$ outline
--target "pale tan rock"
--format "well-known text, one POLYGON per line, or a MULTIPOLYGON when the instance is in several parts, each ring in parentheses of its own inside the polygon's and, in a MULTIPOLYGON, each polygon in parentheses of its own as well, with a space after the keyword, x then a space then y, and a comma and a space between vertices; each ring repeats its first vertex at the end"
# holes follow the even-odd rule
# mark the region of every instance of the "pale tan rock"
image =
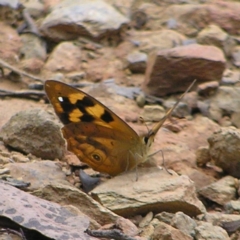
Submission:
POLYGON ((159 220, 161 222, 163 222, 169 225, 171 224, 172 219, 174 216, 174 214, 172 213, 166 212, 164 211, 160 213, 155 215, 155 218, 159 220))
POLYGON ((149 212, 141 221, 139 224, 139 228, 140 226, 141 228, 146 226, 152 221, 153 217, 153 212, 149 212))
POLYGON ((211 223, 214 225, 216 225, 220 226, 222 222, 223 222, 240 221, 240 215, 238 214, 228 214, 220 212, 207 212, 204 216, 204 221, 211 223))
POLYGON ((238 128, 240 128, 240 112, 234 112, 231 116, 231 120, 232 124, 238 128))
POLYGON ((28 157, 25 155, 21 153, 17 152, 11 152, 11 154, 10 159, 14 161, 15 163, 17 162, 21 163, 28 162, 30 161, 29 157, 28 157))
POLYGON ((165 109, 161 106, 157 105, 146 105, 143 107, 143 111, 141 115, 144 121, 149 122, 147 121, 155 122, 159 121, 164 117, 166 113, 165 109))
POLYGON ((44 61, 46 60, 47 56, 46 42, 38 36, 36 34, 30 33, 25 33, 21 35, 22 46, 20 52, 22 54, 22 58, 25 59, 30 59, 35 58, 44 61))
POLYGON ((76 207, 82 212, 102 225, 110 223, 115 222, 119 216, 118 216, 106 208, 102 206, 88 195, 75 187, 70 185, 71 184, 63 183, 52 182, 52 183, 43 186, 37 190, 33 192, 34 195, 45 199, 51 201, 58 203, 62 205, 71 205, 76 207))
POLYGON ((14 63, 18 62, 18 58, 20 51, 21 45, 22 47, 21 39, 19 35, 13 28, 6 24, 2 22, 0 24, 0 33, 1 37, 0 44, 1 54, 1 58, 5 60, 9 63, 14 63))
MULTIPOLYGON (((230 201, 225 204, 224 203, 224 208, 226 212, 226 213, 233 214, 233 213, 237 214, 238 213, 239 215, 240 211, 240 201, 238 200, 232 200, 230 201)), ((239 194, 239 190, 238 188, 238 192, 239 194)))
POLYGON ((39 161, 24 163, 10 163, 5 166, 9 168, 11 176, 14 178, 27 182, 31 183, 29 187, 28 186, 28 190, 33 191, 37 190, 43 186, 48 184, 52 182, 60 182, 71 185, 67 182, 65 175, 57 164, 56 162, 45 160, 47 161, 39 161))
POLYGON ((152 168, 138 168, 139 179, 136 182, 136 171, 130 172, 117 176, 97 187, 91 192, 94 199, 95 199, 107 208, 116 213, 123 216, 129 216, 140 213, 143 214, 151 211, 155 212, 168 211, 173 212, 182 211, 191 216, 194 216, 206 211, 203 204, 197 199, 194 184, 187 176, 174 176, 158 168, 152 168))
POLYGON ((222 205, 226 203, 231 200, 233 200, 236 198, 237 190, 235 184, 235 178, 234 178, 230 176, 227 176, 223 178, 214 183, 213 183, 208 186, 206 186, 199 190, 199 194, 206 198, 219 204, 222 205))
POLYGON ((232 69, 226 69, 224 72, 223 77, 221 81, 221 85, 230 85, 237 84, 239 82, 240 78, 240 72, 238 70, 232 69))
POLYGON ((145 238, 148 239, 152 239, 152 236, 154 232, 154 228, 155 229, 153 225, 151 224, 148 225, 141 229, 141 231, 140 236, 145 238))
POLYGON ((240 47, 238 46, 236 46, 232 51, 232 55, 231 53, 232 57, 231 55, 233 63, 236 67, 240 67, 240 47))
POLYGON ((232 48, 236 45, 234 42, 234 40, 222 29, 217 25, 213 24, 210 24, 199 32, 197 38, 197 42, 204 45, 212 45, 216 46, 220 48, 224 51, 227 56, 229 56, 230 53, 232 48))
POLYGON ((165 29, 161 29, 163 30, 155 31, 132 31, 130 37, 131 41, 138 41, 139 43, 139 50, 148 54, 154 51, 163 49, 167 49, 175 47, 177 45, 182 45, 183 41, 187 38, 185 36, 180 33, 173 30, 165 29))
POLYGON ((136 52, 129 53, 127 57, 127 66, 133 74, 134 73, 145 73, 147 60, 147 54, 145 53, 134 51, 136 52))
POLYGON ((79 71, 81 66, 81 51, 79 47, 75 45, 71 42, 63 42, 59 44, 58 44, 52 52, 49 57, 45 65, 44 66, 44 70, 46 70, 52 72, 58 72, 56 71, 64 72, 79 71))
POLYGON ((223 116, 219 121, 219 125, 222 127, 231 127, 233 125, 229 116, 223 116))

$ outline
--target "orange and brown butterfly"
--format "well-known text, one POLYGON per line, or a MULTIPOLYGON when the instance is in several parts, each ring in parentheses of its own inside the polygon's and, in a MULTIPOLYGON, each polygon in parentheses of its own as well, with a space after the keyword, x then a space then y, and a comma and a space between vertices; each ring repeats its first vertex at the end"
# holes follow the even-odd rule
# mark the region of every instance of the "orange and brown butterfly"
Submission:
POLYGON ((53 80, 47 80, 45 83, 45 91, 56 113, 64 125, 62 129, 63 135, 67 142, 67 146, 68 150, 74 153, 81 161, 86 163, 95 170, 104 173, 114 176, 126 171, 133 169, 138 165, 146 161, 148 157, 149 149, 154 141, 154 137, 165 121, 171 114, 175 108, 192 86, 194 81, 176 103, 156 125, 144 135, 139 136, 130 126, 109 109, 93 97, 82 91, 61 82, 53 80))

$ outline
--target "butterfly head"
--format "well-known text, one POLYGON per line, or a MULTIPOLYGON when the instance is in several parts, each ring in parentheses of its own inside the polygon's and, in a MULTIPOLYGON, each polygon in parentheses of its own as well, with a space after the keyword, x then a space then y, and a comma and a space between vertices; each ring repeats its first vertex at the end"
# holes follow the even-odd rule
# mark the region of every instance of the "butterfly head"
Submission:
POLYGON ((144 145, 147 150, 148 151, 152 144, 154 140, 155 134, 152 130, 149 130, 148 133, 142 136, 141 135, 143 145, 144 145))

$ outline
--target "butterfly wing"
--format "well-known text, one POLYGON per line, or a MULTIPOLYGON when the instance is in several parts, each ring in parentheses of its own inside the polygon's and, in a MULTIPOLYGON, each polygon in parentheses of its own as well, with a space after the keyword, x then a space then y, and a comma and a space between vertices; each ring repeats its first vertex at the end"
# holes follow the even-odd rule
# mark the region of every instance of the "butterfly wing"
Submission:
POLYGON ((84 92, 58 81, 50 80, 45 81, 45 90, 49 99, 53 106, 56 113, 64 125, 62 130, 64 137, 67 141, 68 146, 68 150, 74 152, 80 159, 82 161, 87 163, 94 169, 98 171, 107 173, 111 175, 115 175, 130 169, 137 165, 137 163, 134 159, 135 150, 134 146, 138 145, 140 139, 136 132, 128 125, 108 108, 92 97, 84 92))
POLYGON ((127 139, 122 133, 117 130, 113 130, 100 125, 96 125, 91 123, 86 123, 80 122, 78 123, 73 123, 66 125, 62 128, 63 135, 66 140, 68 144, 68 150, 75 153, 79 159, 91 166, 95 170, 101 172, 107 173, 113 176, 125 171, 131 169, 136 166, 138 162, 135 161, 131 154, 134 150, 134 144, 135 140, 132 138, 127 139))

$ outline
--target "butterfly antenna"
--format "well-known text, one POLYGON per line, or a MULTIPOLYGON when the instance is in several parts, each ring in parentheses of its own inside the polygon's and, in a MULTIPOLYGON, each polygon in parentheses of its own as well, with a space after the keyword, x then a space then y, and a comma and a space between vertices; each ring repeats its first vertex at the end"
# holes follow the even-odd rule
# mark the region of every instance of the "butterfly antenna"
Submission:
POLYGON ((195 83, 196 82, 196 78, 187 89, 180 97, 176 102, 173 107, 169 109, 165 116, 158 122, 152 130, 150 130, 149 135, 152 136, 150 135, 154 136, 158 131, 164 123, 166 120, 167 119, 169 118, 176 107, 183 98, 185 95, 192 87, 195 83))

